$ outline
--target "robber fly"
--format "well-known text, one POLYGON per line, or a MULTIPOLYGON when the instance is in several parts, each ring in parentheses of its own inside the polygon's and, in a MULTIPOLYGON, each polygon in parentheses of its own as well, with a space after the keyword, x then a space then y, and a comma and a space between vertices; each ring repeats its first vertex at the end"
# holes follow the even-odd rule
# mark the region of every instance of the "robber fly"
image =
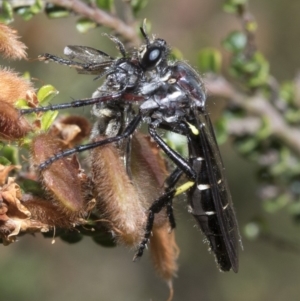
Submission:
POLYGON ((150 212, 145 238, 137 255, 138 256, 142 253, 145 244, 150 235, 153 214, 160 211, 162 207, 171 206, 173 197, 182 193, 187 192, 190 213, 194 216, 208 240, 211 249, 214 253, 220 269, 224 271, 238 271, 238 247, 240 240, 237 223, 230 193, 224 173, 224 168, 210 119, 206 109, 206 97, 203 84, 197 73, 186 63, 179 61, 172 64, 161 62, 159 74, 151 81, 143 85, 141 92, 146 95, 153 93, 151 97, 142 103, 139 109, 142 114, 150 117, 149 128, 149 134, 177 167, 166 181, 168 185, 165 194, 155 201, 149 210, 150 212), (160 128, 187 136, 189 159, 186 160, 168 146, 155 130, 160 128), (189 181, 176 188, 177 182, 184 173, 189 181))
MULTIPOLYGON (((87 73, 98 74, 98 77, 106 76, 104 83, 98 90, 96 97, 77 101, 70 103, 20 111, 23 113, 52 110, 95 104, 93 112, 99 112, 101 126, 101 118, 105 118, 105 114, 111 114, 117 112, 125 113, 119 124, 114 117, 114 124, 119 126, 119 131, 111 131, 107 139, 83 145, 58 153, 40 165, 40 169, 46 168, 51 163, 66 156, 110 143, 114 143, 128 140, 142 122, 147 123, 149 133, 169 159, 174 162, 176 168, 166 180, 166 188, 164 194, 154 201, 150 208, 144 238, 140 245, 135 257, 141 257, 150 237, 155 215, 165 208, 170 222, 171 228, 175 227, 172 203, 174 197, 186 192, 190 211, 197 221, 208 242, 211 249, 221 270, 238 272, 238 248, 240 241, 237 223, 226 179, 224 175, 224 168, 210 119, 206 109, 206 97, 204 85, 198 74, 187 64, 181 61, 172 62, 168 61, 169 48, 163 39, 150 39, 145 32, 145 28, 140 28, 146 42, 137 50, 128 55, 122 43, 114 37, 110 37, 117 45, 122 55, 121 59, 115 59, 100 51, 81 46, 68 46, 65 53, 71 60, 66 60, 50 55, 44 55, 42 59, 55 61, 59 63, 75 67, 81 73, 87 73), (190 158, 185 159, 165 142, 157 131, 158 128, 186 136, 190 158), (177 186, 178 182, 184 174, 187 180, 184 184, 177 186), (72 61, 75 57, 83 62, 72 61), (133 109, 134 103, 138 103, 137 108, 133 109)), ((127 142, 127 157, 131 156, 127 142)))

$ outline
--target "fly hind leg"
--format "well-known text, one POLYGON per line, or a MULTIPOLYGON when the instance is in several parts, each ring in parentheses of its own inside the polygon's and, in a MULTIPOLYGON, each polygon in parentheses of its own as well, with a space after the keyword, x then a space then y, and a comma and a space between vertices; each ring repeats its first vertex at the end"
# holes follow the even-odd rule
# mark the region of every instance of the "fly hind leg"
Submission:
POLYGON ((173 198, 176 193, 176 189, 174 187, 172 190, 168 189, 168 191, 164 193, 161 197, 154 201, 149 210, 144 237, 140 244, 136 253, 133 259, 134 261, 138 258, 142 256, 151 235, 152 230, 155 216, 155 214, 159 213, 164 207, 167 207, 167 211, 168 217, 171 225, 171 229, 175 227, 175 219, 173 213, 172 202, 173 198))

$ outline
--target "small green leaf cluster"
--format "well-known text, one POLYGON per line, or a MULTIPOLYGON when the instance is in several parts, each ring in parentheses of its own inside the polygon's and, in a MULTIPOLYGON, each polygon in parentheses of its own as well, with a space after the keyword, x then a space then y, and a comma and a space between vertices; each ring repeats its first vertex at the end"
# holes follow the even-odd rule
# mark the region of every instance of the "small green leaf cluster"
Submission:
POLYGON ((228 70, 231 76, 240 81, 248 88, 258 88, 263 86, 267 84, 270 75, 269 72, 269 62, 265 58, 261 52, 254 50, 253 53, 249 53, 249 48, 247 34, 239 31, 235 31, 230 33, 227 38, 223 42, 223 47, 227 50, 232 54, 230 66, 228 70))
POLYGON ((2 4, 2 9, 0 15, 0 22, 7 24, 11 23, 14 19, 14 13, 20 15, 23 19, 27 21, 29 20, 35 15, 43 11, 43 9, 44 5, 42 0, 35 0, 32 5, 24 6, 24 4, 20 2, 19 6, 17 0, 14 5, 9 1, 3 1, 2 4))
MULTIPOLYGON (((47 131, 50 127, 57 116, 58 115, 58 111, 48 111, 42 114, 38 113, 34 113, 27 115, 29 120, 35 120, 35 123, 38 119, 39 123, 39 127, 41 131, 47 131)), ((48 105, 53 98, 58 94, 58 92, 53 86, 49 85, 44 85, 38 90, 37 95, 37 103, 34 104, 37 106, 43 106, 48 105)), ((23 100, 21 99, 16 103, 16 107, 19 109, 28 109, 31 107, 27 100, 23 100)))
MULTIPOLYGON (((231 138, 238 153, 257 164, 257 176, 260 186, 258 193, 266 212, 273 213, 283 208, 289 212, 295 220, 300 220, 300 179, 299 172, 300 168, 299 155, 278 136, 274 134, 274 128, 271 119, 264 115, 252 116, 246 109, 247 105, 243 106, 232 105, 224 111, 216 126, 218 141, 222 143, 231 138), (235 128, 246 124, 246 119, 248 128, 244 130, 235 128)), ((255 101, 256 96, 262 101, 266 101, 270 107, 285 123, 287 127, 298 129, 300 125, 300 103, 297 80, 284 83, 280 85, 272 85, 273 81, 270 71, 269 63, 261 52, 257 51, 254 39, 254 34, 257 28, 256 22, 251 19, 244 19, 244 30, 231 32, 223 41, 223 47, 232 54, 228 72, 239 84, 240 88, 245 94, 244 103, 255 101)), ((213 63, 207 63, 218 61, 211 51, 205 50, 199 55, 201 68, 218 73, 213 63), (205 64, 209 65, 208 69, 205 64)), ((247 0, 226 0, 224 6, 225 11, 242 16, 247 0)), ((256 233, 251 226, 248 230, 256 233)))
POLYGON ((212 72, 217 74, 220 73, 222 65, 222 56, 219 50, 218 50, 214 48, 208 47, 200 50, 197 57, 197 65, 200 71, 204 73, 208 72, 212 72))

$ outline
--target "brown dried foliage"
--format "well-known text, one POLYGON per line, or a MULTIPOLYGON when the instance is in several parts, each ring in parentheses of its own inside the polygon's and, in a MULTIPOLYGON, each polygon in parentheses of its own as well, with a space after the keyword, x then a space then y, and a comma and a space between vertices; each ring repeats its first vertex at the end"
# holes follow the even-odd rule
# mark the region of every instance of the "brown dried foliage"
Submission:
MULTIPOLYGON (((0 237, 2 238, 4 245, 10 244, 16 240, 17 235, 21 232, 28 232, 26 233, 34 232, 47 231, 49 230, 48 225, 44 224, 40 221, 31 219, 31 212, 23 204, 21 200, 22 196, 21 191, 19 185, 15 182, 14 178, 8 178, 7 183, 0 187, 0 237)), ((3 172, 7 174, 7 170, 3 172)), ((11 169, 8 166, 7 169, 11 169)))
POLYGON ((61 139, 66 146, 70 148, 79 143, 85 138, 89 136, 91 129, 91 125, 87 119, 81 116, 77 116, 71 115, 57 120, 53 125, 50 132, 51 134, 56 136, 61 139))
POLYGON ((11 171, 15 169, 19 169, 22 167, 18 165, 13 165, 5 166, 0 164, 0 185, 3 186, 6 182, 8 175, 10 172, 11 171))

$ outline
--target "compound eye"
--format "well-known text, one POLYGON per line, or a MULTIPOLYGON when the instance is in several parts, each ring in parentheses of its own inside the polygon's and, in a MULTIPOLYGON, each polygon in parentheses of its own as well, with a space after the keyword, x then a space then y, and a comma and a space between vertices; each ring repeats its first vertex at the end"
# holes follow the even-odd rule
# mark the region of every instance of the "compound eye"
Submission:
POLYGON ((160 56, 160 50, 158 49, 152 49, 154 50, 150 51, 149 56, 149 61, 156 62, 157 60, 160 56))
POLYGON ((158 47, 152 47, 148 49, 147 50, 142 58, 141 63, 142 67, 145 69, 150 69, 156 66, 157 64, 160 60, 162 56, 162 52, 160 48, 158 47))

